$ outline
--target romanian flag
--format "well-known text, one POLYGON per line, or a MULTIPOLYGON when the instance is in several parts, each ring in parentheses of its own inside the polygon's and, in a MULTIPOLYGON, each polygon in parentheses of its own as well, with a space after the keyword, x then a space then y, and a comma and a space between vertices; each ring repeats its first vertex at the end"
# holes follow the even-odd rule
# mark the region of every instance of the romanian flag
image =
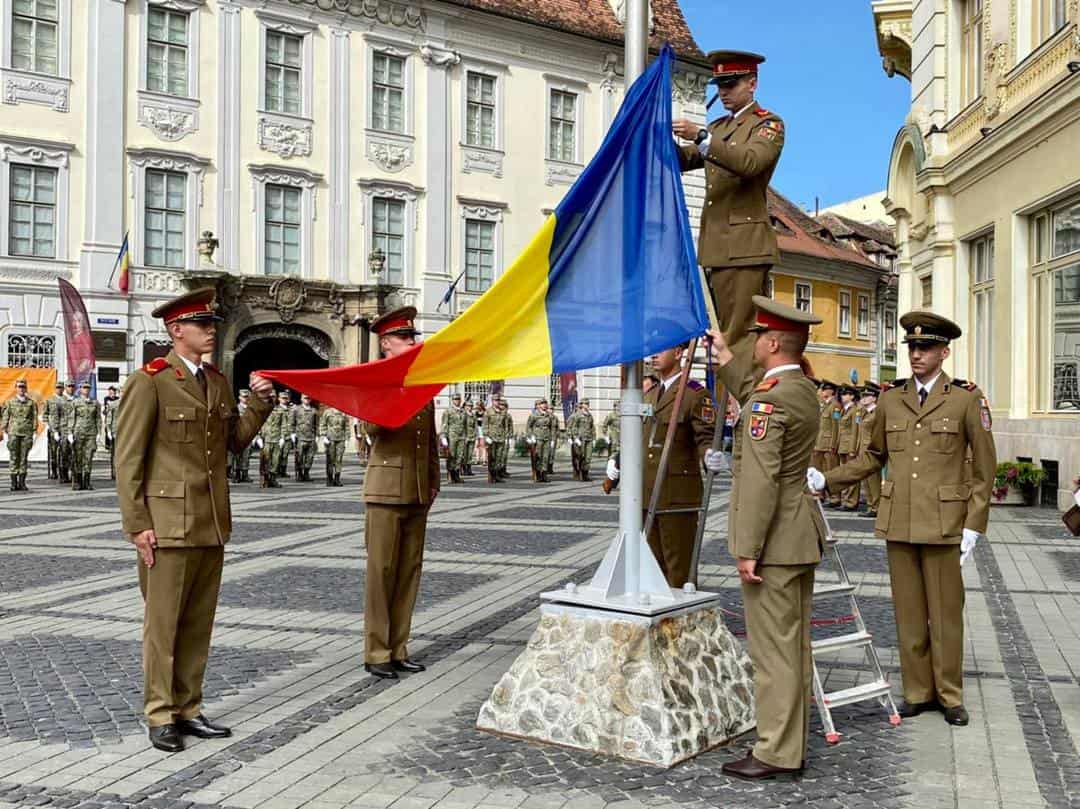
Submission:
POLYGON ((125 294, 129 292, 130 278, 130 262, 129 239, 128 234, 126 233, 115 262, 112 275, 116 278, 118 290, 125 294))
POLYGON ((266 371, 261 374, 350 414, 387 427, 401 426, 449 382, 541 376, 632 362, 702 334, 709 324, 684 199, 677 152, 671 131, 671 71, 675 54, 667 47, 630 89, 598 152, 528 246, 480 299, 448 326, 403 355, 366 364, 321 370, 266 371))

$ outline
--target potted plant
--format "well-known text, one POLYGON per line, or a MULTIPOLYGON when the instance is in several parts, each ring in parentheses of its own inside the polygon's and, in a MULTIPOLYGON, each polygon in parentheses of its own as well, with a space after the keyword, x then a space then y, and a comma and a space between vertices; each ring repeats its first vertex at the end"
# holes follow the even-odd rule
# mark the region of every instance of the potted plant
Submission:
POLYGON ((992 492, 995 502, 1003 504, 1034 505, 1038 496, 1039 489, 1046 476, 1045 471, 1029 462, 1005 462, 998 463, 992 492))

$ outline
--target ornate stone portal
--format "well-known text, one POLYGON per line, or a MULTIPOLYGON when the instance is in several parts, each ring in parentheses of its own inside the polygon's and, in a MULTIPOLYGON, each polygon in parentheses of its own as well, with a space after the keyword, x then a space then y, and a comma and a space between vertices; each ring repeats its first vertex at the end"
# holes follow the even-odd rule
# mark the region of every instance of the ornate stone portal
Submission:
POLYGON ((754 727, 753 670, 749 657, 724 624, 717 608, 707 607, 653 618, 546 603, 541 609, 541 620, 526 648, 496 686, 478 715, 478 729, 668 767, 732 740, 754 727))

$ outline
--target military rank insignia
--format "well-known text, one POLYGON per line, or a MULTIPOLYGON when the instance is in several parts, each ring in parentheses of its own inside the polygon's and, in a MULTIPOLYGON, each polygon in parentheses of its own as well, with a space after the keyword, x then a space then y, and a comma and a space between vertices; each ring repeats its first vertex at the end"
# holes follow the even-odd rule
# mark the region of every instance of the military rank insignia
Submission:
POLYGON ((979 403, 980 411, 980 417, 983 428, 987 431, 991 431, 992 427, 992 419, 989 404, 987 398, 981 398, 979 403))
POLYGON ((713 424, 715 421, 715 411, 711 402, 707 401, 702 404, 701 413, 701 418, 704 423, 709 424, 713 424))

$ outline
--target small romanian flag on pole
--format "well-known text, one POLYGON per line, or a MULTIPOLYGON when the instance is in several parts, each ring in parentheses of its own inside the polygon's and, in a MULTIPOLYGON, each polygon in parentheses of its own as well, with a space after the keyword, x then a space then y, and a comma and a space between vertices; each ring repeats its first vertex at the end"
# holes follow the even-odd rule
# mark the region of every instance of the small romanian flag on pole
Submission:
POLYGON ((125 236, 117 256, 114 266, 112 275, 116 278, 116 288, 126 295, 129 291, 130 281, 130 265, 129 234, 125 232, 125 236))

